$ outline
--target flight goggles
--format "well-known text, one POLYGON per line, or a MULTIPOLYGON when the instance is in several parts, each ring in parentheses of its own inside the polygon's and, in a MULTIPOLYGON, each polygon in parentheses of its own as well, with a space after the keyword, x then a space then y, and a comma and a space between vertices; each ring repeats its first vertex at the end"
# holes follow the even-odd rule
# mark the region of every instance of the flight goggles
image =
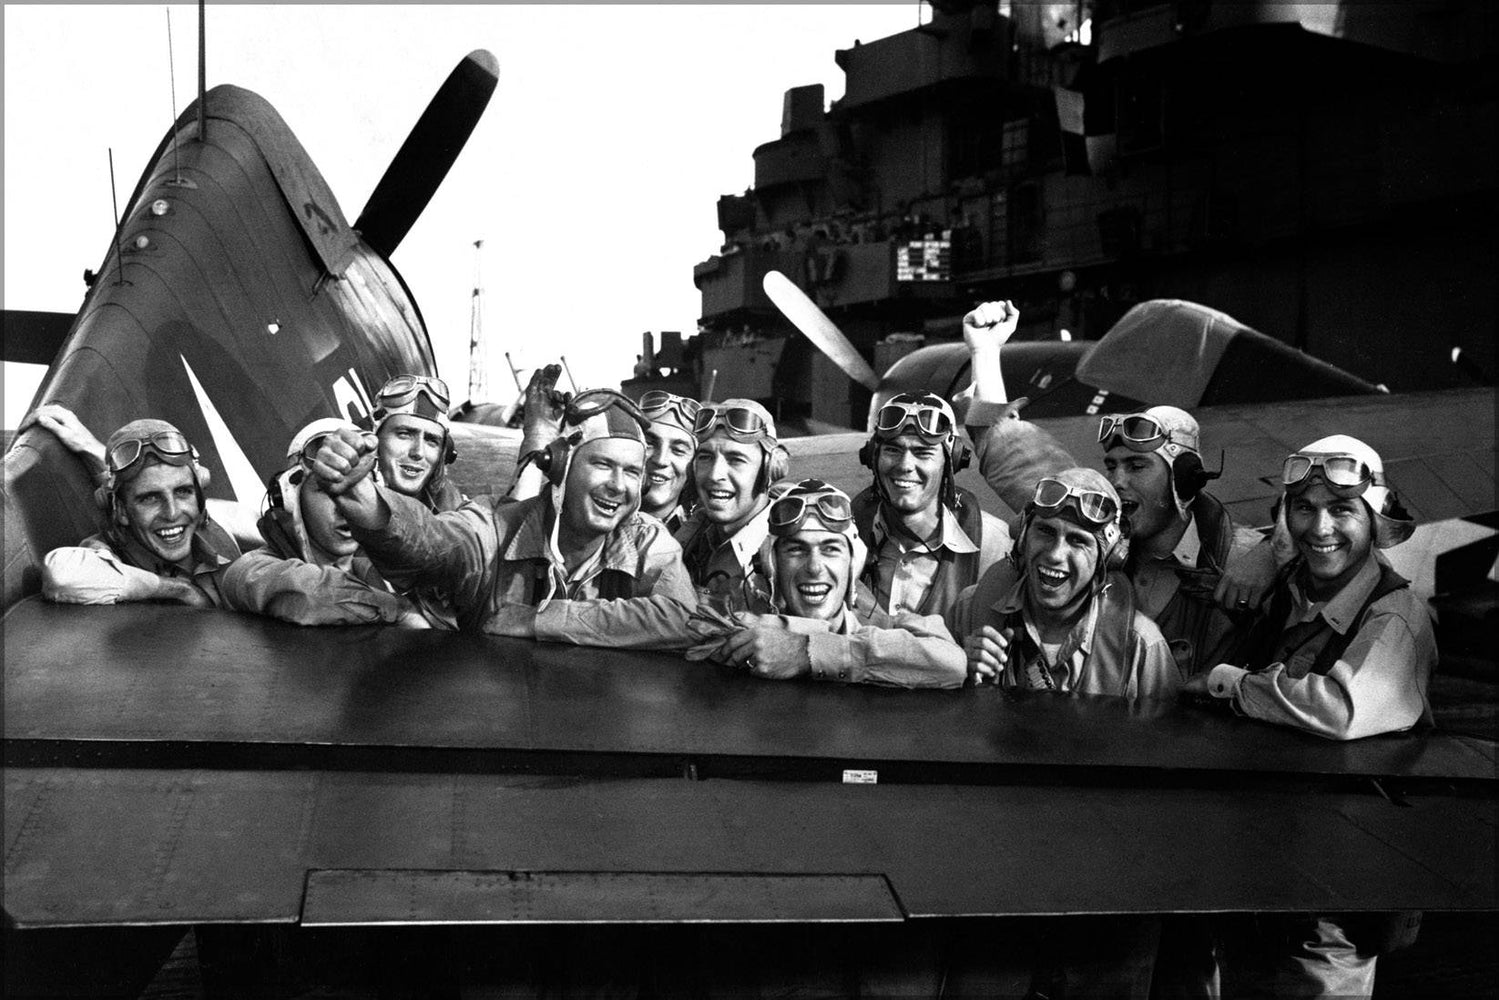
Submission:
POLYGON ((712 404, 702 404, 693 421, 693 433, 700 438, 705 437, 713 431, 716 426, 721 425, 732 435, 738 437, 754 437, 769 436, 769 428, 763 418, 753 410, 741 407, 724 407, 712 404))
POLYGON ((181 433, 174 430, 156 432, 145 437, 126 439, 108 450, 107 459, 110 471, 118 475, 142 460, 147 453, 153 453, 166 464, 181 466, 189 465, 194 459, 193 447, 181 433))
POLYGON ((1115 522, 1118 514, 1118 506, 1114 498, 1101 492, 1072 486, 1058 479, 1047 477, 1038 482, 1031 502, 1034 509, 1046 516, 1051 516, 1071 499, 1080 516, 1090 525, 1099 529, 1115 522))
POLYGON ((1288 456, 1283 466, 1282 484, 1288 488, 1304 483, 1314 472, 1318 472, 1333 492, 1344 497, 1361 495, 1371 486, 1386 486, 1385 479, 1381 472, 1372 469, 1361 459, 1351 454, 1311 454, 1298 453, 1288 456))
POLYGON ((1098 435, 1098 443, 1105 444, 1117 434, 1122 444, 1135 451, 1148 452, 1157 450, 1165 443, 1173 441, 1171 434, 1157 419, 1147 414, 1139 413, 1120 415, 1107 415, 1101 418, 1098 435))
POLYGON ((663 390, 652 390, 645 393, 640 397, 639 408, 649 418, 653 419, 674 410, 679 414, 680 421, 684 427, 691 427, 702 407, 699 401, 663 390))
POLYGON ((799 531, 809 516, 816 516, 829 530, 842 532, 853 520, 850 498, 840 490, 824 483, 809 481, 770 505, 768 522, 771 534, 781 537, 789 536, 799 531))
POLYGON ((954 432, 953 416, 941 406, 939 401, 935 403, 922 400, 912 402, 896 399, 884 403, 877 413, 875 423, 876 432, 892 436, 908 424, 913 424, 918 434, 930 438, 946 438, 954 432))
POLYGON ((585 390, 573 397, 566 405, 564 419, 569 426, 576 426, 613 408, 618 409, 633 420, 644 430, 649 429, 649 421, 634 402, 619 392, 607 389, 585 390))
POLYGON ((393 377, 383 386, 378 395, 379 405, 389 410, 399 409, 413 403, 419 394, 426 395, 439 411, 445 415, 449 407, 451 396, 447 385, 441 377, 420 375, 404 374, 393 377))

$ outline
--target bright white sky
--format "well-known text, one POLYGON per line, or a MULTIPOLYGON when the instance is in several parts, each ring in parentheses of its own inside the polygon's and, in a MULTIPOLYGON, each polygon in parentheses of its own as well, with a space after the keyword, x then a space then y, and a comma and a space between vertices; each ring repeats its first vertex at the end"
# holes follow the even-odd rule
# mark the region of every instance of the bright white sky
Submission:
MULTIPOLYGON (((454 65, 472 48, 487 47, 500 61, 500 82, 489 108, 454 168, 393 258, 426 315, 441 371, 465 397, 474 239, 484 239, 485 328, 493 394, 503 401, 514 393, 502 352, 524 370, 565 355, 580 384, 615 385, 629 374, 644 330, 695 332, 700 303, 691 268, 719 249, 715 201, 753 184, 753 148, 779 136, 782 93, 793 86, 822 82, 829 102, 844 92, 833 51, 911 28, 931 12, 906 2, 862 5, 294 6, 208 5, 208 84, 235 83, 269 99, 304 144, 352 223, 411 126, 454 65)), ((4 5, 4 306, 11 308, 73 312, 83 301, 82 270, 101 266, 113 228, 107 150, 113 148, 116 190, 127 198, 172 119, 165 5, 73 6, 4 5)), ((196 96, 196 6, 171 6, 178 111, 196 96)), ((28 406, 42 369, 6 364, 4 427, 15 427, 28 406)))

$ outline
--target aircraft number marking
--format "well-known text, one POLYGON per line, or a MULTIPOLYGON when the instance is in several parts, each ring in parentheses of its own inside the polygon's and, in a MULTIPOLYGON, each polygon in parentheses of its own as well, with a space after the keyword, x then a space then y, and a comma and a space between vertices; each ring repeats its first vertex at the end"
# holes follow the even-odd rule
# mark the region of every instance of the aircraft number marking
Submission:
POLYGON ((341 375, 333 384, 332 389, 339 412, 348 419, 356 423, 364 419, 370 418, 374 407, 352 366, 345 375, 341 375))

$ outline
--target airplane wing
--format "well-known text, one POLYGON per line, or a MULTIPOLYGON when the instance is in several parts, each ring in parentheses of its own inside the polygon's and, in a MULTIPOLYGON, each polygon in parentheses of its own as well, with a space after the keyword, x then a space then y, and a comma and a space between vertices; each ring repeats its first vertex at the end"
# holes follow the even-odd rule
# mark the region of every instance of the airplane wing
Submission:
POLYGON ((50 605, 28 598, 5 616, 5 915, 17 929, 162 924, 275 922, 306 927, 430 923, 889 921, 1019 914, 1495 908, 1495 745, 1432 731, 1339 744, 1180 704, 974 691, 918 692, 807 683, 775 684, 675 657, 386 628, 303 629, 262 619, 164 606, 89 608, 50 605))

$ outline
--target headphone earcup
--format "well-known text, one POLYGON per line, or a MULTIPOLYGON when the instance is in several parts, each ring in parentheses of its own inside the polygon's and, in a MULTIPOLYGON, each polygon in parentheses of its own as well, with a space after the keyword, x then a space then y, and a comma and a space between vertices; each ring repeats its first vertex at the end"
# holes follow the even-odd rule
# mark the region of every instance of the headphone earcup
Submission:
POLYGON ((111 477, 110 485, 98 486, 93 492, 93 498, 97 507, 101 510, 112 514, 113 500, 113 482, 111 477))
POLYGON ((1200 456, 1188 451, 1184 451, 1173 460, 1171 468, 1174 492, 1180 501, 1186 502, 1196 497, 1211 477, 1205 475, 1200 456))
POLYGON ((876 459, 878 452, 878 442, 872 437, 860 447, 857 453, 857 457, 862 466, 876 472, 876 459))
POLYGON ((446 438, 446 443, 444 459, 446 464, 450 465, 456 461, 458 454, 450 433, 446 438))
POLYGON ((192 466, 199 489, 206 493, 211 484, 212 478, 211 470, 206 467, 199 465, 195 459, 192 466))
POLYGON ((964 441, 955 437, 952 450, 952 471, 956 474, 968 468, 972 459, 972 451, 964 441))
POLYGON ((540 453, 536 463, 546 476, 553 487, 562 485, 572 444, 568 437, 558 437, 548 444, 540 453))
POLYGON ((755 487, 756 493, 766 493, 771 485, 787 477, 790 471, 790 453, 783 445, 777 444, 762 463, 761 471, 755 487))

